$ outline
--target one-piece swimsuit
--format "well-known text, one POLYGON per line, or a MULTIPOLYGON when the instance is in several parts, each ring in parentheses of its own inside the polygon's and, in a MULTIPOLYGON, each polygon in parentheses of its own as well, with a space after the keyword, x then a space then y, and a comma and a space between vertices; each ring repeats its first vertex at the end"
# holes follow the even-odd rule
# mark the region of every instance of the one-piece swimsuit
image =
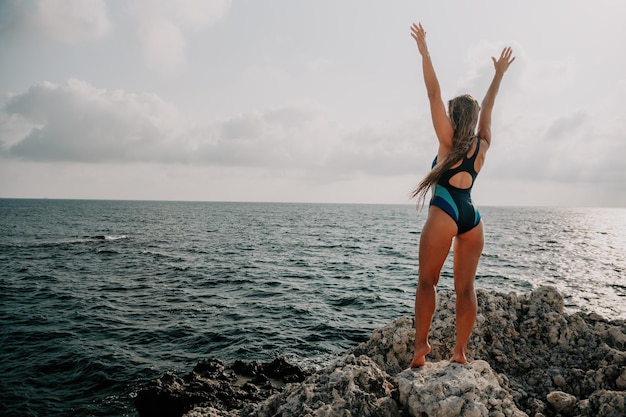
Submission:
MULTIPOLYGON (((472 229, 478 225, 481 219, 479 211, 474 206, 471 199, 471 190, 478 174, 475 170, 474 166, 480 147, 480 138, 477 137, 477 142, 476 149, 471 157, 464 156, 462 162, 458 167, 452 168, 443 173, 436 185, 432 187, 432 197, 429 205, 438 207, 448 214, 457 224, 458 234, 464 233, 472 229), (452 177, 461 172, 466 172, 470 174, 472 178, 472 182, 469 188, 459 188, 452 186, 449 182, 452 177)), ((436 166, 437 157, 435 157, 432 166, 436 166)))

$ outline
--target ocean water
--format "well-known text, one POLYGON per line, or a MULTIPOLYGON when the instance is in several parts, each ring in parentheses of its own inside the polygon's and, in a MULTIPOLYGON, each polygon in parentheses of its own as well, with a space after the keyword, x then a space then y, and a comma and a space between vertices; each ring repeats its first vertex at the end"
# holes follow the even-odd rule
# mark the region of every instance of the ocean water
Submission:
MULTIPOLYGON (((403 315, 412 314, 416 281, 418 240, 426 211, 418 213, 413 205, 355 205, 40 200, 0 200, 0 416, 136 416, 132 401, 138 386, 169 371, 187 374, 199 359, 214 357, 230 362, 236 359, 268 360, 282 355, 304 365, 322 365, 348 348, 368 339, 373 330, 403 315)), ((485 223, 486 243, 477 278, 477 288, 522 293, 541 285, 554 285, 564 294, 568 311, 596 312, 610 319, 626 320, 626 209, 575 208, 484 208, 480 209, 485 223)), ((453 288, 451 259, 444 268, 439 288, 453 288)))

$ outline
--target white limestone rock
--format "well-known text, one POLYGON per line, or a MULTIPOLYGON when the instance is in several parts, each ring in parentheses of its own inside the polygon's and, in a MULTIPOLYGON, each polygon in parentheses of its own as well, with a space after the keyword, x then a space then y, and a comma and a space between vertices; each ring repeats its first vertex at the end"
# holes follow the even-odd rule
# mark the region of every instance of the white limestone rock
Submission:
POLYGON ((240 414, 236 411, 226 411, 214 408, 209 406, 210 407, 196 407, 191 410, 183 415, 182 417, 236 417, 240 414))
POLYGON ((397 376, 400 395, 400 403, 411 416, 422 417, 450 417, 454 416, 477 417, 501 417, 505 416, 520 417, 527 417, 527 414, 519 410, 515 405, 511 396, 505 389, 501 387, 498 375, 492 371, 488 363, 480 360, 463 365, 444 361, 429 363, 420 368, 405 370, 397 376))
MULTIPOLYGON (((622 393, 626 390, 626 320, 607 320, 597 315, 580 312, 565 314, 563 298, 554 287, 541 287, 524 294, 505 294, 481 290, 477 291, 479 309, 475 327, 468 345, 468 358, 470 362, 477 359, 487 361, 495 372, 503 378, 502 387, 510 392, 519 408, 530 415, 549 413, 546 396, 552 391, 561 391, 575 396, 581 409, 581 402, 588 399, 589 407, 594 407, 593 393, 600 390, 622 393)), ((373 332, 371 339, 352 349, 351 354, 369 356, 384 370, 393 376, 406 369, 412 360, 414 345, 414 319, 410 316, 405 316, 373 332)), ((441 290, 438 294, 438 306, 433 318, 430 335, 432 350, 426 357, 427 363, 450 359, 455 342, 455 291, 441 290)), ((626 416, 619 394, 617 398, 611 397, 611 409, 626 416)), ((600 410, 599 406, 590 415, 600 410)))
POLYGON ((281 393, 269 399, 254 409, 247 409, 242 412, 242 416, 257 417, 273 416, 290 417, 312 417, 333 416, 341 417, 358 416, 362 417, 387 416, 392 417, 401 415, 397 403, 392 397, 394 389, 394 385, 389 375, 378 367, 375 362, 365 356, 357 357, 353 355, 347 355, 340 358, 328 367, 310 377, 302 383, 290 385, 281 393))

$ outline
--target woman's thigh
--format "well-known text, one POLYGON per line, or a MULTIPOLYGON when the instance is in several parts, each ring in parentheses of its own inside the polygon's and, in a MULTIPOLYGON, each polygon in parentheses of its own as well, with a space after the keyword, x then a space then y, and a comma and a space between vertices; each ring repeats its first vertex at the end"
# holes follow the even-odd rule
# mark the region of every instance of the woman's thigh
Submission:
POLYGON ((457 231, 457 225, 451 217, 438 207, 432 206, 429 209, 429 214, 421 234, 419 252, 419 279, 422 283, 426 283, 434 285, 438 283, 440 271, 449 253, 452 241, 457 231))
POLYGON ((454 272, 455 288, 460 289, 473 286, 477 270, 478 263, 483 250, 484 244, 483 224, 482 220, 475 228, 463 234, 456 237, 454 245, 454 272))

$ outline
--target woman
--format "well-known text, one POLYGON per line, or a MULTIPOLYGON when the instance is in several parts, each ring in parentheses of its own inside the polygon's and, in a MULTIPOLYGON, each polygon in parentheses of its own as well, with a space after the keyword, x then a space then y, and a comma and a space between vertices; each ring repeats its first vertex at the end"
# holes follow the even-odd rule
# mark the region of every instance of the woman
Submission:
POLYGON ((430 188, 434 193, 429 206, 428 216, 421 234, 419 250, 419 276, 415 302, 415 320, 416 334, 414 358, 410 364, 411 368, 423 366, 430 349, 428 335, 436 304, 436 289, 441 269, 454 240, 454 283, 456 295, 456 342, 450 362, 467 363, 466 347, 476 319, 477 305, 474 283, 478 263, 484 244, 483 225, 478 212, 473 206, 470 194, 474 181, 484 162, 486 153, 491 144, 491 116, 496 96, 503 76, 514 59, 511 48, 504 48, 498 60, 492 57, 495 69, 495 74, 480 107, 477 101, 467 94, 449 100, 447 114, 441 95, 441 91, 428 50, 425 37, 426 33, 421 24, 411 26, 412 36, 415 40, 422 59, 423 74, 429 99, 432 119, 439 146, 432 170, 417 187, 413 194, 421 203, 430 188))

